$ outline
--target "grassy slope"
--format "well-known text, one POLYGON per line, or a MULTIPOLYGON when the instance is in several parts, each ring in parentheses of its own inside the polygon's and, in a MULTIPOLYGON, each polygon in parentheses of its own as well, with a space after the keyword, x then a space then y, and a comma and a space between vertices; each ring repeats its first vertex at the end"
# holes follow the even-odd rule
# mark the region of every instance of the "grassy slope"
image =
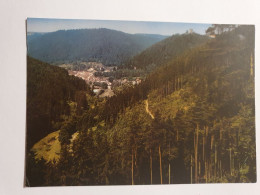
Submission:
MULTIPOLYGON (((59 139, 58 140, 59 136, 60 130, 59 130, 49 134, 38 142, 32 147, 32 151, 36 154, 35 158, 40 160, 42 158, 47 162, 52 162, 55 160, 56 162, 59 161, 60 157, 61 145, 59 139)), ((72 142, 77 138, 78 134, 78 132, 76 132, 72 135, 71 142, 72 142)))
POLYGON ((49 134, 38 142, 32 147, 32 151, 34 151, 36 155, 35 157, 36 159, 40 159, 42 158, 48 162, 53 160, 58 161, 60 157, 59 155, 60 155, 61 146, 59 141, 58 139, 60 130, 59 132, 59 130, 49 134))

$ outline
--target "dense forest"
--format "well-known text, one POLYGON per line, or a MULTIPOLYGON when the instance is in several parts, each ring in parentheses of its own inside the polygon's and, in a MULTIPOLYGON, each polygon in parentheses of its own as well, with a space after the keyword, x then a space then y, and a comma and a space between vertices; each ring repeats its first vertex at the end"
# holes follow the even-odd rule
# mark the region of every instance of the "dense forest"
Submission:
MULTIPOLYGON (((88 88, 81 80, 67 75, 64 70, 46 64, 28 57, 27 114, 27 129, 35 120, 31 117, 40 117, 39 111, 36 104, 30 109, 30 100, 40 100, 42 113, 53 113, 49 118, 58 125, 52 127, 52 132, 57 131, 60 146, 59 159, 47 160, 42 157, 37 157, 37 150, 27 148, 26 173, 25 186, 87 185, 173 184, 182 183, 223 183, 256 182, 255 116, 254 75, 254 53, 255 31, 254 26, 241 25, 230 30, 218 32, 215 39, 207 39, 202 37, 204 44, 195 45, 191 48, 179 53, 174 53, 174 49, 166 49, 170 53, 164 55, 160 42, 142 53, 143 57, 134 57, 132 62, 139 70, 151 63, 156 63, 156 67, 139 85, 128 87, 111 97, 102 99, 92 95, 88 88), (47 77, 44 72, 49 70, 50 77, 47 81, 35 84, 34 75, 38 74, 47 77), (39 66, 31 75, 29 71, 30 66, 39 66), (144 56, 161 56, 158 61, 144 56), (40 91, 50 87, 51 91, 46 94, 40 91), (48 105, 58 105, 55 112, 47 110, 56 108, 48 105), (77 91, 83 94, 80 98, 76 98, 77 91), (78 105, 83 105, 79 111, 75 111, 78 105), (66 119, 61 120, 64 113, 68 115, 66 119), (54 74, 61 74, 57 78, 54 74)), ((48 128, 43 126, 42 130, 32 126, 31 131, 43 131, 48 128)), ((182 42, 189 43, 188 36, 182 42)))
POLYGON ((153 45, 139 54, 127 61, 126 66, 130 68, 134 68, 135 67, 141 69, 145 69, 154 68, 165 63, 185 51, 206 42, 209 38, 209 37, 205 35, 201 35, 194 33, 187 33, 185 34, 177 34, 167 38, 153 45))
POLYGON ((34 143, 53 131, 54 126, 59 127, 59 122, 61 123, 64 117, 70 115, 70 108, 68 102, 71 101, 77 102, 78 112, 83 108, 87 108, 87 104, 85 96, 86 93, 91 95, 92 93, 89 88, 84 81, 78 78, 73 76, 69 76, 66 70, 48 64, 32 58, 27 56, 27 145, 30 149, 34 143))
POLYGON ((49 63, 55 64, 72 62, 77 60, 86 61, 93 61, 100 62, 106 65, 121 65, 121 64, 140 52, 153 44, 167 37, 160 35, 136 34, 129 34, 118 31, 103 28, 101 29, 89 29, 67 30, 62 30, 54 32, 42 34, 38 33, 29 33, 27 37, 28 55, 30 56, 49 63))

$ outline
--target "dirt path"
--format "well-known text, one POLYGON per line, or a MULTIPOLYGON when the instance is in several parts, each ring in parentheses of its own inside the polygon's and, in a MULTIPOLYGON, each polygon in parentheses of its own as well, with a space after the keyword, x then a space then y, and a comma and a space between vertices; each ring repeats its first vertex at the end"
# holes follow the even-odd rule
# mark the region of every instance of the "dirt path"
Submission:
POLYGON ((154 119, 154 115, 151 113, 149 109, 149 105, 148 100, 145 100, 145 108, 146 112, 150 115, 152 119, 154 119))

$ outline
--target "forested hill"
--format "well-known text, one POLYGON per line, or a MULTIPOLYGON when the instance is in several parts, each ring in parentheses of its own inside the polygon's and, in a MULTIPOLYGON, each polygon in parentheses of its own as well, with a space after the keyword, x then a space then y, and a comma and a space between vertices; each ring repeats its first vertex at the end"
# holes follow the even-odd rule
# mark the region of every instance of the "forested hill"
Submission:
POLYGON ((109 108, 114 108, 115 103, 121 103, 122 107, 130 105, 121 110, 112 129, 108 134, 113 154, 111 158, 122 172, 121 175, 127 183, 143 184, 160 183, 172 183, 245 182, 256 182, 255 122, 254 72, 254 26, 240 26, 232 31, 223 33, 207 43, 169 61, 148 76, 145 81, 130 93, 122 94, 121 98, 108 101, 109 108), (147 110, 147 102, 149 102, 149 114, 147 110), (134 107, 131 102, 137 102, 134 107), (149 116, 151 112, 154 117, 149 116), (123 158, 125 163, 121 164, 123 158))
POLYGON ((208 36, 196 34, 197 33, 192 33, 190 34, 172 35, 172 36, 165 39, 153 45, 131 59, 126 63, 128 68, 134 68, 134 67, 143 69, 148 68, 153 68, 163 64, 184 52, 188 50, 204 43, 209 39, 208 36))
POLYGON ((86 108, 87 104, 86 99, 86 93, 91 94, 90 88, 86 85, 85 81, 79 78, 73 76, 69 76, 66 70, 48 64, 37 60, 27 56, 27 115, 26 119, 27 123, 27 143, 28 149, 37 141, 45 136, 49 133, 55 130, 54 126, 56 125, 56 131, 59 126, 59 122, 64 121, 64 117, 70 115, 71 109, 68 103, 73 101, 78 103, 77 111, 80 112, 81 107, 86 108))
POLYGON ((160 35, 136 34, 129 34, 118 31, 103 28, 101 29, 90 29, 68 30, 62 30, 50 33, 47 33, 42 35, 38 34, 31 39, 29 34, 27 45, 28 45, 28 55, 40 60, 51 63, 64 63, 78 60, 91 61, 99 61, 106 65, 112 64, 115 65, 119 65, 153 44, 167 37, 160 35))

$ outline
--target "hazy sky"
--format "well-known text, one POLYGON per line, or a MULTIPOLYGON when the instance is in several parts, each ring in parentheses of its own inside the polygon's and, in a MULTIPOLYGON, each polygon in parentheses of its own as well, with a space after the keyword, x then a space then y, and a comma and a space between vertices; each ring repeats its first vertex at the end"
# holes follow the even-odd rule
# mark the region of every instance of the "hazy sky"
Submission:
POLYGON ((183 33, 189 29, 193 29, 197 33, 201 34, 205 34, 205 31, 211 24, 182 23, 160 22, 147 22, 127 21, 105 20, 92 20, 70 19, 55 19, 33 18, 27 18, 27 32, 51 32, 59 30, 77 29, 96 28, 105 28, 117 30, 132 34, 136 33, 159 34, 166 35, 170 35, 178 33, 183 33))

